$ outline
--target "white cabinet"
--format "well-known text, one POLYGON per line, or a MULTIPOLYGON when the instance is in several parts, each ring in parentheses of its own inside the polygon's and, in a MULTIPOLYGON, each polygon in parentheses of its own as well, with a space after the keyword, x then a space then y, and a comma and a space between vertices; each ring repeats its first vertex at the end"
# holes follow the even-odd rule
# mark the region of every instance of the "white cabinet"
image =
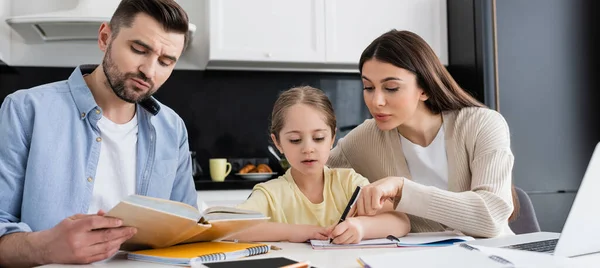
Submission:
POLYGON ((322 62, 325 56, 324 0, 304 0, 300 1, 282 0, 209 0, 209 37, 210 43, 209 56, 210 60, 233 61, 288 62, 322 62))
POLYGON ((421 36, 433 49, 444 64, 448 64, 447 55, 447 37, 446 0, 326 0, 325 11, 326 33, 326 62, 344 64, 358 64, 361 53, 375 38, 392 29, 412 31, 421 36))
POLYGON ((286 0, 208 0, 209 58, 208 68, 223 69, 294 69, 298 70, 333 69, 337 71, 355 71, 360 55, 370 42, 383 33, 392 29, 409 30, 418 34, 428 42, 444 64, 448 63, 447 52, 446 0, 304 0, 300 1, 286 0))
POLYGON ((10 61, 9 56, 10 58, 10 48, 11 42, 10 27, 3 21, 8 17, 9 17, 11 12, 10 5, 10 0, 0 0, 0 62, 9 63, 10 61))

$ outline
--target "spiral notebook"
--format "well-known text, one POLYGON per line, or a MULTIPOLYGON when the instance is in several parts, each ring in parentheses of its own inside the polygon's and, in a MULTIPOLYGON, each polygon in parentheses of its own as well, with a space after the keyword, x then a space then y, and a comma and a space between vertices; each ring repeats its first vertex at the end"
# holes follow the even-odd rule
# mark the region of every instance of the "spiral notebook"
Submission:
POLYGON ((188 266, 194 263, 204 263, 236 259, 255 255, 268 253, 270 249, 270 245, 264 244, 241 243, 227 242, 200 242, 190 244, 178 245, 160 249, 154 249, 135 251, 127 254, 127 258, 131 260, 143 261, 173 265, 188 266))
POLYGON ((324 249, 337 249, 360 248, 375 248, 398 247, 432 247, 449 246, 457 243, 470 241, 475 239, 472 237, 448 231, 442 232, 410 233, 403 237, 398 238, 391 235, 385 238, 377 239, 368 239, 356 244, 333 244, 326 240, 310 240, 313 249, 323 250, 324 249))

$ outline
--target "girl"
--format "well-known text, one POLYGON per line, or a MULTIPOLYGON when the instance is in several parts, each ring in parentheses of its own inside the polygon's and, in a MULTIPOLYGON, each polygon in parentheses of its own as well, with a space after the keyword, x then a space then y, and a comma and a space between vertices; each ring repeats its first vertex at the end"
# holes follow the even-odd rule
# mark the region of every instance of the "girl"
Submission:
POLYGON ((514 158, 510 146, 510 134, 506 121, 499 113, 485 107, 462 89, 453 79, 424 40, 412 32, 391 30, 374 40, 362 53, 359 63, 359 68, 364 86, 364 100, 373 118, 364 122, 339 141, 328 162, 333 167, 350 167, 369 178, 376 179, 388 177, 365 187, 357 203, 358 215, 372 215, 382 208, 388 209, 380 200, 394 199, 396 210, 409 214, 413 232, 439 231, 449 228, 474 236, 493 237, 513 233, 508 225, 509 217, 518 207, 518 202, 511 199, 512 171, 514 158))
POLYGON ((384 203, 383 208, 378 214, 371 216, 349 217, 343 223, 336 225, 356 187, 368 185, 369 181, 351 169, 331 169, 325 166, 335 139, 336 121, 332 105, 326 95, 320 90, 310 87, 297 87, 282 93, 274 104, 270 131, 272 140, 281 153, 285 155, 291 167, 284 175, 278 178, 255 186, 249 199, 237 207, 257 211, 271 218, 271 222, 265 223, 236 235, 230 238, 247 241, 279 241, 302 242, 312 239, 323 239, 333 238, 333 243, 343 244, 357 243, 364 239, 385 237, 388 235, 403 236, 409 232, 410 225, 406 214, 393 211, 391 202, 384 203))

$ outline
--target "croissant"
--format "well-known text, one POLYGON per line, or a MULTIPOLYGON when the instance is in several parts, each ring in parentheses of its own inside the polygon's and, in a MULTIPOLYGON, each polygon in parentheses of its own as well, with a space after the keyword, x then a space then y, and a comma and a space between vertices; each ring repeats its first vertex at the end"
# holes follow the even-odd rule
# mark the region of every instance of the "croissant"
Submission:
POLYGON ((241 169, 240 169, 239 173, 242 174, 250 173, 252 170, 256 168, 256 166, 252 164, 248 164, 245 166, 241 169))
POLYGON ((258 174, 259 173, 272 173, 272 170, 268 165, 264 164, 259 164, 256 169, 257 169, 258 174))

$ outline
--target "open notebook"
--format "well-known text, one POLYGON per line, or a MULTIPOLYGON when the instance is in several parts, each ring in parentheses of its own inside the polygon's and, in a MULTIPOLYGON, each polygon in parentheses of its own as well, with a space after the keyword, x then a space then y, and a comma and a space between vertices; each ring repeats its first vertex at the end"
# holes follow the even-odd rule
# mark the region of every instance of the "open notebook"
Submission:
POLYGON ((127 259, 134 260, 159 263, 173 265, 179 265, 188 266, 194 263, 203 263, 236 259, 255 255, 268 253, 270 249, 270 245, 262 244, 241 243, 225 242, 201 242, 189 244, 180 245, 159 249, 154 249, 135 251, 127 254, 127 259))
POLYGON ((313 249, 334 249, 357 248, 373 248, 396 247, 425 247, 446 246, 454 244, 454 243, 463 242, 474 240, 474 238, 469 236, 459 235, 453 232, 430 232, 428 233, 410 233, 403 237, 398 238, 393 236, 388 236, 387 238, 377 239, 372 239, 364 240, 357 244, 342 245, 329 243, 329 240, 310 240, 313 249))

